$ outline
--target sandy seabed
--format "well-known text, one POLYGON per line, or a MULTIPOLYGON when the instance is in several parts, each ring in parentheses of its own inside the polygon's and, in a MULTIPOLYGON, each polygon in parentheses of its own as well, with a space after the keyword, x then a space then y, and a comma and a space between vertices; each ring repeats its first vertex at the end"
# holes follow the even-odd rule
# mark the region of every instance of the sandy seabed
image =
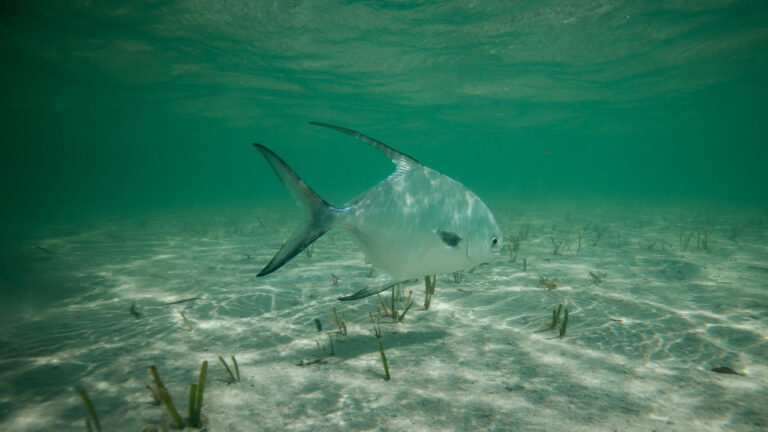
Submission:
MULTIPOLYGON (((439 275, 431 308, 424 310, 424 281, 412 281, 401 287, 396 306, 401 312, 410 291, 415 302, 400 324, 381 316, 382 340, 392 378, 387 382, 369 313, 376 314, 379 298, 340 303, 336 297, 364 288, 377 274, 344 230, 333 230, 314 244, 311 257, 303 253, 269 277, 255 277, 296 225, 299 209, 278 213, 267 209, 149 214, 60 225, 28 233, 16 245, 15 258, 26 262, 27 272, 19 280, 77 293, 60 300, 27 307, 4 317, 0 335, 0 431, 82 431, 87 413, 75 389, 84 387, 92 399, 103 430, 173 430, 171 418, 145 387, 153 382, 147 367, 155 365, 185 421, 189 385, 196 382, 201 361, 210 362, 202 410, 203 428, 210 431, 305 430, 749 431, 768 430, 768 211, 724 206, 558 205, 495 210, 506 239, 505 253, 495 262, 457 275, 439 275), (552 312, 560 303, 570 311, 564 338, 551 328, 552 312), (217 358, 237 358, 242 379, 232 384, 217 358), (347 335, 340 335, 333 318, 334 306, 347 325, 347 335), (713 372, 718 367, 728 367, 737 375, 713 372), (318 345, 329 355, 320 363, 318 345), (128 312, 133 301, 139 318, 128 312)), ((390 291, 382 296, 391 310, 390 291)))

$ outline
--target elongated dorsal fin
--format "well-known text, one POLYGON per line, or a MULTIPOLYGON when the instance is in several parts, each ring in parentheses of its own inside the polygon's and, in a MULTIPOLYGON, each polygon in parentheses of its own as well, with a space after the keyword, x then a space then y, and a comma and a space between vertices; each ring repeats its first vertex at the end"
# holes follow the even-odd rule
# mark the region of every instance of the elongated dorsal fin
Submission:
POLYGON ((408 167, 421 165, 417 160, 406 154, 398 151, 387 145, 375 139, 371 138, 353 130, 338 126, 319 122, 310 122, 310 124, 336 130, 350 135, 365 142, 380 151, 389 158, 398 166, 398 170, 400 170, 401 166, 408 167))

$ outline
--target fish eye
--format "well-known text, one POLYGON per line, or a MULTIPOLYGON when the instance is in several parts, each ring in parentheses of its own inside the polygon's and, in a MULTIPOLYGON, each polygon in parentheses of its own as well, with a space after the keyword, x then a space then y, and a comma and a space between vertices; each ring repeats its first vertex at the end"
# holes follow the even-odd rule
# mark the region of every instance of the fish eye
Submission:
POLYGON ((493 237, 492 240, 492 245, 495 246, 498 244, 498 239, 497 237, 493 237))

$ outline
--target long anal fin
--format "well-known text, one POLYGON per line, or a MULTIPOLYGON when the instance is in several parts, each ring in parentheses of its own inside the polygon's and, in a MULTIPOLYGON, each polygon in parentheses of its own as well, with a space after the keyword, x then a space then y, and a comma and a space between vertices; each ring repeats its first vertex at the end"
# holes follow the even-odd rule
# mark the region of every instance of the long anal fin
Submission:
POLYGON ((358 291, 351 295, 337 298, 342 301, 347 301, 361 299, 373 295, 391 288, 398 283, 402 281, 394 281, 390 280, 385 283, 379 284, 374 285, 358 291))

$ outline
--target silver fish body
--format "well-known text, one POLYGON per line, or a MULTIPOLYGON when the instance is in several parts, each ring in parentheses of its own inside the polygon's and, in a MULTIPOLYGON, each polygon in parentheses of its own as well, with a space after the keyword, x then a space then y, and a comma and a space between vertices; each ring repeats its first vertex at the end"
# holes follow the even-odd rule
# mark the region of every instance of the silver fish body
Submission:
POLYGON ((258 276, 262 276, 273 272, 334 226, 341 226, 347 228, 368 259, 377 267, 388 274, 384 283, 360 291, 341 300, 357 299, 379 292, 400 281, 435 274, 464 270, 489 261, 501 250, 503 239, 502 234, 491 212, 482 200, 460 183, 432 169, 378 141, 348 129, 328 124, 312 122, 314 125, 326 127, 355 136, 387 155, 397 166, 395 172, 351 202, 340 208, 332 207, 316 194, 274 152, 259 144, 255 144, 295 198, 309 210, 309 224, 296 231, 258 276))
POLYGON ((416 166, 399 175, 394 175, 377 185, 349 206, 342 223, 351 233, 369 260, 379 268, 401 280, 415 278, 427 275, 452 272, 470 268, 489 261, 501 245, 502 235, 489 209, 475 194, 456 181, 424 166, 416 166), (446 242, 445 236, 453 237, 446 242))

